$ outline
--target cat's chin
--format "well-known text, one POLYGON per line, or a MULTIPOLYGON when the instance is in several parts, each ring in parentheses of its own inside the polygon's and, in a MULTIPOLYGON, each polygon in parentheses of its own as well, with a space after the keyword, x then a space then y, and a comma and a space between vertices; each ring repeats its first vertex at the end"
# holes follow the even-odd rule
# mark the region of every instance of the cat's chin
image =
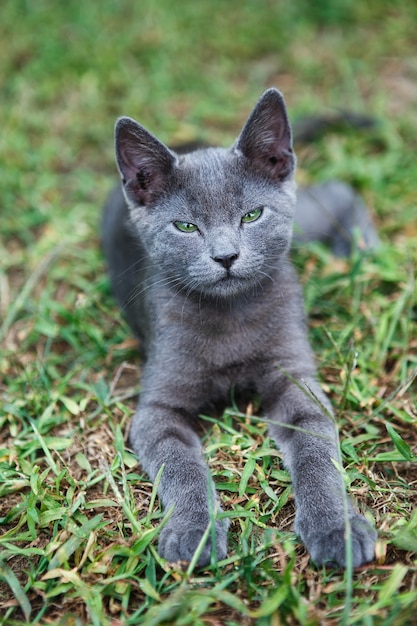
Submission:
POLYGON ((242 295, 253 294, 256 290, 259 283, 254 281, 238 277, 232 275, 228 275, 213 283, 202 285, 199 291, 205 298, 220 300, 229 300, 242 295))

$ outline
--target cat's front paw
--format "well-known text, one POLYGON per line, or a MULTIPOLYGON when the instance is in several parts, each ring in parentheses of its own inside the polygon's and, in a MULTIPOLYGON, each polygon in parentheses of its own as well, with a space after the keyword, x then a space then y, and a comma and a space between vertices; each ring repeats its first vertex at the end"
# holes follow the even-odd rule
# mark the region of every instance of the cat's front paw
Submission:
MULTIPOLYGON (((209 522, 206 515, 188 517, 188 516, 176 516, 172 517, 163 529, 159 540, 158 551, 161 556, 170 562, 184 562, 189 563, 192 559, 208 526, 209 522)), ((215 521, 215 546, 212 545, 212 534, 210 529, 207 540, 196 563, 199 568, 210 564, 211 555, 214 548, 217 561, 224 559, 227 554, 227 536, 229 521, 224 519, 215 521)))
MULTIPOLYGON (((342 516, 339 524, 329 528, 321 527, 319 520, 312 524, 310 520, 296 520, 296 531, 302 539, 314 562, 318 565, 328 565, 332 567, 346 567, 346 531, 342 516)), ((377 535, 376 531, 363 516, 353 511, 349 516, 351 532, 352 562, 354 569, 373 560, 377 535)))

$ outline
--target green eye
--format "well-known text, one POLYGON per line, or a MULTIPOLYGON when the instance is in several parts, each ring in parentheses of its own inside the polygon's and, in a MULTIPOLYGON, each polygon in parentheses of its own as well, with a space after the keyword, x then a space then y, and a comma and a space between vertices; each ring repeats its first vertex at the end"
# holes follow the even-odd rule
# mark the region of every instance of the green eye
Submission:
POLYGON ((187 233, 189 233, 194 232, 198 230, 197 226, 191 223, 179 221, 175 221, 177 222, 174 222, 175 227, 182 232, 187 233))
POLYGON ((253 210, 243 215, 242 220, 241 218, 242 223, 248 223, 256 221, 261 215, 263 211, 264 210, 260 207, 258 208, 253 210))

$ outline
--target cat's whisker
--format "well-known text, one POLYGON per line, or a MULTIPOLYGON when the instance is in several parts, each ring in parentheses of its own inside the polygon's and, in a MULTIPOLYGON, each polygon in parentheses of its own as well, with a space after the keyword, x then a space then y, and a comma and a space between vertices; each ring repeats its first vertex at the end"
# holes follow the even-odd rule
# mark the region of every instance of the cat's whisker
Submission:
POLYGON ((144 255, 140 257, 134 262, 125 268, 125 269, 114 276, 114 280, 119 281, 117 280, 122 280, 125 276, 132 273, 132 272, 135 268, 139 268, 147 258, 146 255, 144 255))
POLYGON ((174 287, 179 284, 181 284, 181 277, 164 277, 159 280, 152 282, 144 286, 139 285, 133 289, 124 303, 124 307, 128 307, 139 300, 139 299, 144 297, 146 293, 152 290, 155 290, 161 287, 174 287))

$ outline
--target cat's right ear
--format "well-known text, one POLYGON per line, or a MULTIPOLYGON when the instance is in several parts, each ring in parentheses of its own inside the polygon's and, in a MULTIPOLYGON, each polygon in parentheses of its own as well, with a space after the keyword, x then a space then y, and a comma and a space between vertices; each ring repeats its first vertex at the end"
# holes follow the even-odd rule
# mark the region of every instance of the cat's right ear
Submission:
POLYGON ((116 159, 127 198, 133 205, 147 205, 165 190, 172 170, 177 160, 176 156, 167 147, 132 118, 122 117, 117 120, 115 128, 115 147, 116 159))
POLYGON ((292 144, 292 133, 283 96, 276 88, 270 88, 262 95, 248 119, 234 147, 237 151, 245 157, 249 166, 261 175, 267 176, 276 181, 282 181, 293 174, 296 162, 292 144))

